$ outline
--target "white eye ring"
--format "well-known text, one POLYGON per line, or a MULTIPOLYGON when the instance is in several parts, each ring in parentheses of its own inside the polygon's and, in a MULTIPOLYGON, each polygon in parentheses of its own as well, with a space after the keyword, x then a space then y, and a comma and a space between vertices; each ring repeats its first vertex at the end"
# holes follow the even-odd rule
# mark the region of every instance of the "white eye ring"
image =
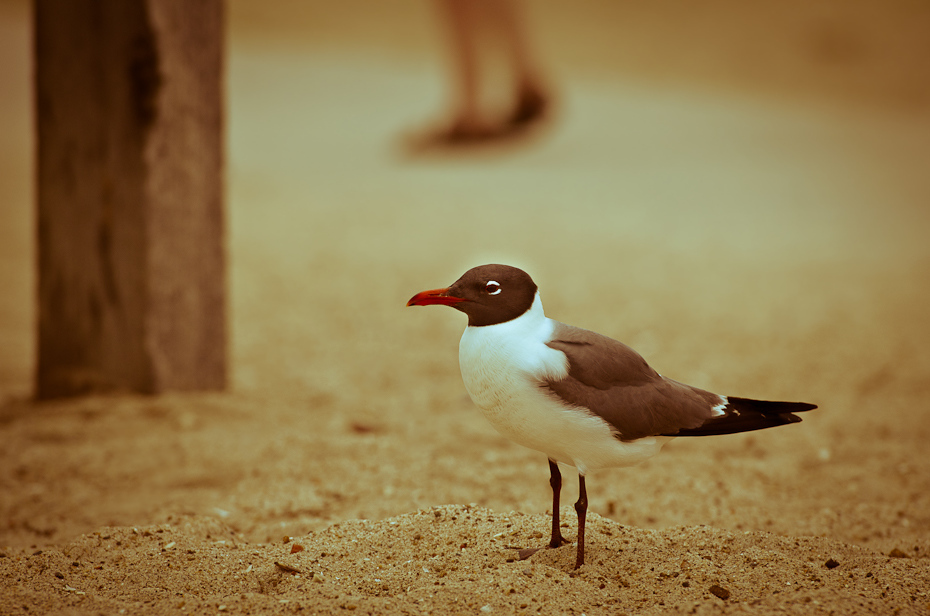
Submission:
POLYGON ((497 282, 492 280, 486 283, 486 288, 487 292, 491 295, 496 295, 502 292, 501 285, 497 282), (497 287, 493 290, 491 289, 497 287))

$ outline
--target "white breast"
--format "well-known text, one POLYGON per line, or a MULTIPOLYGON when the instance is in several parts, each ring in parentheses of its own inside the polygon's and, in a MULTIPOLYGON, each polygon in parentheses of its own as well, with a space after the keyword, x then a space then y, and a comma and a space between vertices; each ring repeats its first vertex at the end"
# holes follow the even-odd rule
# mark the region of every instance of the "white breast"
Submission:
POLYGON ((504 323, 481 327, 467 327, 460 342, 460 366, 465 387, 474 402, 499 432, 517 443, 544 453, 551 459, 576 466, 582 474, 592 469, 636 464, 656 454, 668 438, 652 437, 625 443, 614 437, 611 425, 586 409, 564 405, 543 386, 544 379, 563 379, 568 373, 568 361, 564 353, 548 347, 545 343, 552 339, 555 323, 545 316, 538 293, 532 308, 519 318, 504 323))

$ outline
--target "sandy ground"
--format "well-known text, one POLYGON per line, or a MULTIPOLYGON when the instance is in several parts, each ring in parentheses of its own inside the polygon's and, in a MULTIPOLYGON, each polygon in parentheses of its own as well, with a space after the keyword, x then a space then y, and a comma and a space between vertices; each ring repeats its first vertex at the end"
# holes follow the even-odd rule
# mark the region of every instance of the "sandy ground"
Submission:
MULTIPOLYGON (((438 158, 409 158, 399 147, 402 135, 441 117, 444 93, 436 33, 427 6, 414 2, 323 10, 320 4, 233 2, 230 11, 229 118, 229 229, 232 383, 229 393, 97 397, 37 404, 30 400, 34 359, 28 29, 24 2, 0 2, 0 444, 0 613, 131 614, 182 613, 541 614, 924 614, 930 611, 930 241, 930 90, 926 62, 928 12, 916 3, 867 3, 775 5, 754 20, 722 1, 727 19, 671 12, 668 3, 627 13, 592 2, 571 14, 547 1, 533 15, 560 89, 559 120, 530 144, 438 158), (600 471, 589 476, 589 563, 572 573, 574 545, 516 560, 516 549, 545 543, 550 499, 545 458, 499 437, 469 402, 458 375, 457 342, 465 319, 453 310, 403 308, 414 292, 451 283, 469 266, 494 261, 525 267, 539 283, 549 316, 615 337, 635 346, 662 374, 725 394, 817 402, 801 424, 747 435, 674 441, 642 468, 600 471)), ((564 534, 574 537, 575 475, 565 467, 564 534)))

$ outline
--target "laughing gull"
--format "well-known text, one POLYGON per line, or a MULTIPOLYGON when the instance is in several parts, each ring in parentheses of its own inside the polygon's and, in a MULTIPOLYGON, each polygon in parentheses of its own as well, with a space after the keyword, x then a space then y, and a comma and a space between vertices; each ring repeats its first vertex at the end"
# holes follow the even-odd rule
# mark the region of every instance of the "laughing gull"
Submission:
MULTIPOLYGON (((507 265, 486 265, 472 268, 450 287, 420 292, 409 300, 406 306, 447 305, 468 315, 468 325, 460 341, 459 360, 464 384, 471 398, 501 435, 548 456, 553 496, 551 548, 568 543, 561 535, 559 522, 560 462, 576 467, 579 474, 579 497, 575 505, 578 518, 576 569, 584 564, 584 529, 587 504, 585 474, 598 468, 633 466, 657 454, 672 437, 730 434, 801 422, 794 413, 814 409, 817 405, 800 402, 765 401, 719 395, 666 378, 653 370, 637 352, 619 341, 546 318, 536 285, 526 272, 507 265)), ((523 559, 537 550, 523 550, 523 559)))

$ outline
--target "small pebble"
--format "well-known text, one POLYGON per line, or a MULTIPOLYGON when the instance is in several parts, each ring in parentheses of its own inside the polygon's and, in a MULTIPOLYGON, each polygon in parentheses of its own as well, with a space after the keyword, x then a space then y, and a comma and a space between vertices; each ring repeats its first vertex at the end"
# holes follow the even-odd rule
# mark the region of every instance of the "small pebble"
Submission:
POLYGON ((889 552, 888 556, 894 558, 908 558, 907 554, 898 548, 894 548, 889 552))
POLYGON ((730 591, 720 586, 715 584, 710 587, 709 590, 712 594, 723 600, 729 599, 730 595, 730 591))
POLYGON ((833 569, 839 566, 840 564, 839 562, 832 558, 830 558, 825 562, 824 566, 829 569, 833 569))

